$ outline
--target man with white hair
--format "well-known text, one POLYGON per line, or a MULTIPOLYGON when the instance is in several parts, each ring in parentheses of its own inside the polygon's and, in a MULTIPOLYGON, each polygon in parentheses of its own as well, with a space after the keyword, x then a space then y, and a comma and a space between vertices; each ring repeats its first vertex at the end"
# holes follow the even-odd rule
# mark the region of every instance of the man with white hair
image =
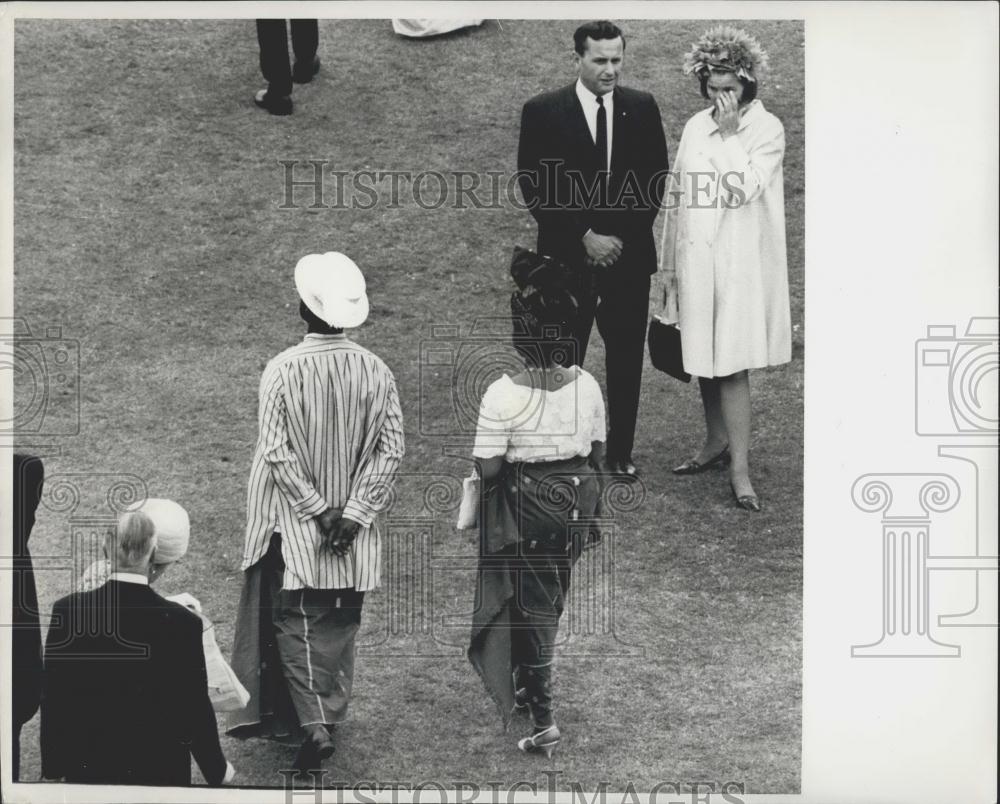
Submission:
POLYGON ((365 281, 356 264, 343 254, 332 252, 302 257, 295 269, 295 284, 301 298, 300 313, 309 330, 302 342, 273 357, 262 374, 259 395, 259 434, 248 487, 246 540, 242 566, 245 574, 234 639, 232 667, 252 696, 247 708, 230 714, 229 733, 238 737, 262 736, 302 741, 294 768, 314 771, 335 749, 330 730, 346 718, 353 680, 355 640, 365 593, 380 586, 381 542, 375 516, 383 508, 404 451, 403 423, 394 376, 380 358, 348 339, 343 330, 359 327, 369 315, 365 281))
POLYGON ((223 755, 207 684, 200 617, 178 604, 164 599, 149 587, 157 541, 152 518, 141 510, 123 513, 114 532, 107 536, 106 552, 112 565, 109 579, 97 588, 63 597, 55 603, 46 642, 41 713, 42 774, 46 778, 82 783, 177 786, 190 785, 192 755, 209 785, 229 782, 236 774, 223 755))

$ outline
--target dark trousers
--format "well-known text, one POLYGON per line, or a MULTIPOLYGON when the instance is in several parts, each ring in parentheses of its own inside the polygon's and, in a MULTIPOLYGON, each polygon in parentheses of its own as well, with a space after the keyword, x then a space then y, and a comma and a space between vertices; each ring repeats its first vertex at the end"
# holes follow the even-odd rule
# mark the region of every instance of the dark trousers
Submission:
POLYGON ((543 728, 553 725, 552 665, 559 624, 569 586, 572 566, 578 556, 578 551, 547 552, 529 550, 523 544, 514 548, 516 555, 509 562, 514 597, 509 610, 511 635, 511 665, 514 669, 516 689, 525 689, 533 722, 536 728, 543 728))
POLYGON ((360 627, 364 593, 352 589, 281 589, 285 565, 280 552, 280 536, 274 535, 266 558, 270 558, 270 602, 274 641, 290 699, 300 725, 340 722, 346 718, 353 684, 355 637, 360 627))
MULTIPOLYGON (((285 19, 256 19, 256 25, 260 54, 260 66, 264 78, 268 83, 268 91, 277 96, 289 96, 292 91, 292 77, 288 46, 288 32, 285 19)), ((292 19, 291 24, 292 49, 297 63, 310 64, 315 57, 318 47, 318 21, 314 19, 292 19)))
POLYGON ((606 349, 606 379, 609 426, 606 453, 608 462, 625 461, 631 459, 635 433, 644 357, 650 283, 650 275, 633 273, 617 276, 613 267, 585 286, 578 289, 579 315, 574 333, 579 357, 579 366, 583 366, 591 332, 595 318, 606 349))

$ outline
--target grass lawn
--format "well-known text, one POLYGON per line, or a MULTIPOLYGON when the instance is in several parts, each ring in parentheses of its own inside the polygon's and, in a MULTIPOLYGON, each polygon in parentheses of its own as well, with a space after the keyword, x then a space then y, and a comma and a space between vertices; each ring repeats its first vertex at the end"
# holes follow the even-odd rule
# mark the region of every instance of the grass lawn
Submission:
MULTIPOLYGON (((520 755, 515 745, 527 722, 506 733, 464 655, 464 616, 471 606, 473 545, 452 527, 455 484, 467 472, 468 438, 439 434, 454 405, 449 371, 431 371, 420 359, 436 325, 450 324, 467 333, 475 319, 505 314, 510 288, 507 265, 512 245, 535 245, 531 216, 506 203, 495 209, 421 209, 405 191, 397 208, 280 210, 284 182, 278 160, 327 160, 337 170, 514 171, 520 107, 529 96, 572 80, 570 21, 488 21, 480 28, 425 42, 398 39, 387 21, 322 21, 319 31, 323 70, 311 85, 295 88, 295 115, 272 118, 249 102, 260 81, 253 21, 23 21, 16 24, 15 119, 15 309, 36 334, 54 326, 79 343, 80 359, 78 434, 56 439, 60 452, 45 459, 49 485, 67 475, 83 489, 78 510, 41 509, 32 539, 43 613, 72 585, 67 564, 37 558, 66 556, 85 507, 99 510, 110 475, 134 474, 152 495, 176 499, 190 511, 194 533, 188 555, 157 584, 162 593, 190 592, 201 600, 228 655, 240 586, 246 480, 256 433, 257 382, 264 363, 302 335, 291 269, 302 254, 336 249, 353 256, 368 277, 371 319, 353 337, 385 359, 399 380, 408 449, 395 501, 384 521, 391 547, 382 589, 367 600, 350 722, 341 727, 329 778, 338 781, 544 781, 542 770, 559 770, 558 786, 651 789, 658 781, 735 781, 751 792, 794 793, 800 788, 801 694, 804 149, 803 25, 793 22, 748 23, 771 54, 772 73, 760 96, 786 127, 785 181, 794 338, 793 363, 753 374, 755 484, 765 509, 756 517, 734 509, 724 472, 677 479, 668 469, 698 448, 703 429, 698 392, 646 367, 635 455, 647 478, 639 500, 620 505, 612 538, 580 568, 556 673, 557 716, 566 738, 551 761, 520 755)), ((679 63, 704 21, 622 22, 628 38, 626 82, 656 95, 672 155, 685 121, 705 104, 679 63)), ((247 786, 277 786, 293 752, 286 747, 223 738, 223 747, 247 786)), ((512 357, 505 347, 460 377, 463 403, 469 405, 512 357)), ((22 779, 38 779, 37 717, 23 732, 22 779)), ((603 350, 596 329, 587 367, 604 384, 603 350)), ((72 425, 71 406, 50 410, 47 426, 72 425)))

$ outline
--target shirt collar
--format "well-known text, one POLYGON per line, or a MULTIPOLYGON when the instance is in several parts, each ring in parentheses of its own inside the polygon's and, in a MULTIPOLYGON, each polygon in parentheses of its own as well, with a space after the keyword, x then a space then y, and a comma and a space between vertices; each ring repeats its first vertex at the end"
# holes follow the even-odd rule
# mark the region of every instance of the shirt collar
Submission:
POLYGON ((305 336, 305 340, 310 340, 326 342, 348 341, 346 333, 329 334, 319 333, 307 333, 305 336))
MULTIPOLYGON (((598 96, 592 92, 583 84, 582 80, 578 78, 575 87, 577 96, 585 109, 587 105, 596 106, 598 96)), ((604 94, 604 104, 607 108, 608 104, 613 102, 614 91, 604 94)))
POLYGON ((116 581, 128 583, 139 584, 148 586, 149 582, 148 577, 142 574, 125 572, 113 572, 109 577, 108 581, 116 581))

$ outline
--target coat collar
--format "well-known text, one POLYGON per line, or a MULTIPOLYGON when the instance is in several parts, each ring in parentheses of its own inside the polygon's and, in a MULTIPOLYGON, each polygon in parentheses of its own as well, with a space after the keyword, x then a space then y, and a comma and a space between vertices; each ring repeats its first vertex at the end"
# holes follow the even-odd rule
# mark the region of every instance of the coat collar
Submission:
MULTIPOLYGON (((765 110, 762 102, 758 99, 754 99, 745 108, 741 114, 738 128, 738 132, 743 130, 760 118, 764 114, 765 110)), ((710 107, 699 114, 704 114, 705 124, 705 130, 708 135, 718 131, 718 125, 712 114, 714 107, 710 107)))

